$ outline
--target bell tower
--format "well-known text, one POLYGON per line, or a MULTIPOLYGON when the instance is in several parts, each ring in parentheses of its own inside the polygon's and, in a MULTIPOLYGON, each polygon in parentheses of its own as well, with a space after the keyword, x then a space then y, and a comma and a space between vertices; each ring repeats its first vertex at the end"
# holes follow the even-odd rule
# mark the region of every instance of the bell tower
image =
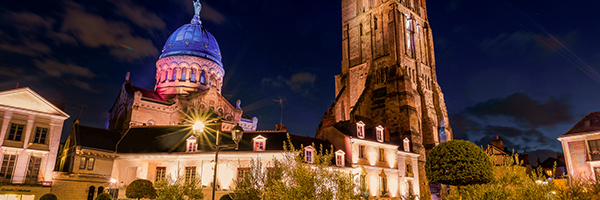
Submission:
MULTIPOLYGON (((419 153, 419 174, 422 187, 428 184, 424 169, 427 152, 440 143, 452 139, 452 131, 448 121, 448 116, 442 91, 437 82, 436 69, 431 29, 428 21, 425 0, 342 0, 342 19, 343 31, 341 73, 335 76, 336 99, 323 120, 348 121, 355 122, 363 118, 368 118, 375 124, 379 124, 387 128, 386 140, 402 146, 405 138, 409 139, 411 152, 419 153)), ((424 187, 422 193, 429 190, 424 187)))

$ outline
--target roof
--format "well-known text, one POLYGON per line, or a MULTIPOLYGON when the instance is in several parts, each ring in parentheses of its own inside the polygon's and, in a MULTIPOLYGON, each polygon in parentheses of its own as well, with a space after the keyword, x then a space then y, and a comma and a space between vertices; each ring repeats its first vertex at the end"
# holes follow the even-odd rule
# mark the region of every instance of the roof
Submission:
POLYGON ((554 168, 554 164, 556 161, 556 167, 562 167, 566 166, 565 163, 560 160, 556 159, 558 158, 549 157, 540 164, 542 167, 543 168, 554 168))
POLYGON ((142 93, 142 97, 143 97, 154 100, 159 101, 165 101, 165 100, 157 91, 153 90, 146 89, 131 85, 131 86, 134 91, 138 91, 142 93))
POLYGON ((114 151, 117 143, 120 140, 121 136, 120 132, 106 130, 106 129, 97 128, 79 125, 74 125, 77 130, 76 131, 77 145, 83 148, 90 148, 109 151, 114 151))
POLYGON ((559 138, 585 134, 589 132, 600 131, 600 112, 591 112, 581 120, 565 133, 563 135, 559 136, 559 138))
MULTIPOLYGON (((356 120, 357 121, 361 121, 366 124, 365 125, 365 131, 364 138, 360 138, 362 139, 370 141, 382 143, 387 144, 392 144, 397 146, 397 144, 387 141, 381 142, 377 141, 376 134, 376 129, 371 120, 367 118, 363 118, 359 116, 355 116, 356 120)), ((356 123, 353 123, 349 121, 341 121, 336 123, 332 126, 344 134, 350 136, 354 138, 358 138, 357 131, 356 123)))
MULTIPOLYGON (((193 135, 190 125, 179 125, 177 126, 152 126, 132 128, 128 131, 120 143, 117 149, 118 153, 158 153, 181 152, 185 152, 186 139, 193 135)), ((240 142, 238 151, 253 151, 252 139, 260 135, 266 138, 266 143, 265 145, 267 152, 272 150, 279 151, 283 150, 283 142, 287 140, 288 133, 284 131, 248 131, 244 133, 241 143, 240 142)), ((299 149, 301 145, 307 146, 314 144, 317 150, 321 145, 325 148, 329 148, 332 144, 326 141, 313 138, 289 134, 294 147, 299 149)), ((214 143, 214 139, 213 134, 203 134, 198 145, 198 150, 205 151, 213 151, 212 147, 214 143)), ((221 144, 233 144, 229 131, 221 133, 221 144)))
POLYGON ((66 113, 64 111, 64 105, 58 105, 47 100, 37 93, 31 89, 27 87, 22 87, 24 88, 19 88, 0 92, 0 105, 6 106, 14 108, 38 112, 58 116, 60 116, 65 119, 71 117, 66 113))

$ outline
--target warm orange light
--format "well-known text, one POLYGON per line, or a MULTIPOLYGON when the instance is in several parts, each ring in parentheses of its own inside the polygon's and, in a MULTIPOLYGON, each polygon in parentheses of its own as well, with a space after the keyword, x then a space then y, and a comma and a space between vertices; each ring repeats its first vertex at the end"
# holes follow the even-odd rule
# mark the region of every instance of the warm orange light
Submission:
POLYGON ((203 131, 205 126, 203 122, 199 121, 196 121, 193 126, 194 127, 192 127, 195 132, 202 131, 203 131))

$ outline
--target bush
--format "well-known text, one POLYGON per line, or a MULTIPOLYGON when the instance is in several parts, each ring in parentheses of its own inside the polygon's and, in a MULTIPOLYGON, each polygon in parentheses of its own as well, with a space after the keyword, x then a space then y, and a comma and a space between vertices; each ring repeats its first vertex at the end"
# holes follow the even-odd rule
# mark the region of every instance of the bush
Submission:
POLYGON ((155 198, 156 196, 156 191, 153 186, 153 184, 151 181, 143 179, 137 179, 129 184, 126 189, 126 197, 129 198, 138 198, 136 199, 145 198, 155 198))
POLYGON ((98 195, 95 199, 96 200, 112 200, 112 196, 110 194, 106 193, 102 193, 98 195))
POLYGON ((56 195, 51 193, 46 193, 48 194, 43 194, 45 195, 41 196, 39 200, 58 200, 57 196, 56 195))
POLYGON ((493 165, 488 155, 480 148, 476 145, 468 141, 462 140, 452 140, 450 141, 444 142, 432 149, 427 158, 425 167, 426 169, 426 175, 431 183, 439 184, 437 183, 460 186, 463 185, 480 184, 487 183, 493 180, 493 165))

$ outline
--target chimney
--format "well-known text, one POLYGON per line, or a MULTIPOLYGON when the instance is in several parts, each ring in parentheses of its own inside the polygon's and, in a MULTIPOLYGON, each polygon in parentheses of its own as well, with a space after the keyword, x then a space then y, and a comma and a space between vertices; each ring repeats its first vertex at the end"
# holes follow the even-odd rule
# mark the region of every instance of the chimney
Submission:
POLYGON ((502 150, 504 150, 503 141, 500 136, 496 135, 496 137, 492 138, 491 144, 496 147, 502 150))
POLYGON ((526 151, 524 151, 524 153, 520 155, 522 162, 523 165, 527 165, 530 164, 529 159, 529 157, 526 151))
POLYGON ((275 126, 277 131, 287 131, 287 128, 283 125, 285 124, 281 123, 276 125, 275 126))
POLYGON ((537 157, 536 162, 536 168, 540 166, 541 164, 540 159, 541 158, 537 157))

